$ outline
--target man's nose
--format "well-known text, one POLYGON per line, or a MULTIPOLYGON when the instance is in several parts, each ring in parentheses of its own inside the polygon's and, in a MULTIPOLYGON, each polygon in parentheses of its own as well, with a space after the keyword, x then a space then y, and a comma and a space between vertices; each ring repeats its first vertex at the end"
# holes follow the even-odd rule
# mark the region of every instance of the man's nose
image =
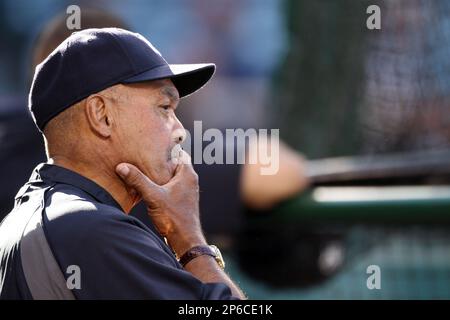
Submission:
POLYGON ((186 132, 182 124, 176 116, 175 117, 175 124, 173 134, 173 138, 175 143, 180 144, 186 139, 186 132))

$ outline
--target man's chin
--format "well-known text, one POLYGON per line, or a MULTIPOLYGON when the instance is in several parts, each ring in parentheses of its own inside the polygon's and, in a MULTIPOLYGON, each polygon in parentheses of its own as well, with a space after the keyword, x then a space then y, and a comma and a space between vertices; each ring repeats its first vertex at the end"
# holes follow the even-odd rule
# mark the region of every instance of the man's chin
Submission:
POLYGON ((165 170, 161 170, 161 173, 158 175, 157 180, 153 180, 159 185, 163 185, 167 183, 174 177, 175 173, 175 169, 171 168, 173 167, 168 166, 165 170))
POLYGON ((149 170, 145 168, 145 170, 142 170, 145 175, 151 180, 155 183, 159 185, 163 185, 167 183, 172 179, 175 174, 176 166, 172 161, 168 161, 165 166, 161 167, 160 170, 149 170))

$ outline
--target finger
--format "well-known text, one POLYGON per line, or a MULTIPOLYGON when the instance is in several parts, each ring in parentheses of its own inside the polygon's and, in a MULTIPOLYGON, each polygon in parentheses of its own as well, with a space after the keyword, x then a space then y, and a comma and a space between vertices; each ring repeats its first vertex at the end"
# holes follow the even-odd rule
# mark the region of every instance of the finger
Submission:
POLYGON ((187 176, 197 177, 197 174, 193 168, 191 158, 187 152, 183 150, 180 153, 179 160, 180 160, 178 165, 177 166, 173 177, 166 185, 172 184, 177 182, 179 179, 183 179, 187 176))
POLYGON ((172 158, 172 161, 177 164, 173 176, 173 178, 178 175, 185 165, 186 164, 191 164, 191 159, 188 153, 181 149, 178 149, 178 150, 176 154, 176 158, 172 158))
POLYGON ((192 168, 192 163, 190 155, 185 151, 183 150, 181 150, 179 154, 178 160, 178 164, 175 171, 174 177, 175 177, 187 169, 192 168))
POLYGON ((183 165, 191 165, 192 163, 191 157, 190 156, 185 150, 181 150, 179 154, 179 163, 183 165))
POLYGON ((174 159, 177 164, 192 164, 192 161, 190 155, 184 150, 180 147, 179 149, 178 147, 176 154, 176 158, 174 159))
POLYGON ((131 164, 127 163, 121 163, 116 166, 116 172, 121 178, 127 186, 135 190, 140 194, 144 201, 148 202, 153 199, 157 198, 161 191, 161 187, 152 181, 145 175, 135 166, 131 164))
POLYGON ((171 160, 173 163, 178 165, 179 164, 182 162, 182 158, 181 160, 183 150, 181 145, 180 144, 176 144, 171 150, 171 160))

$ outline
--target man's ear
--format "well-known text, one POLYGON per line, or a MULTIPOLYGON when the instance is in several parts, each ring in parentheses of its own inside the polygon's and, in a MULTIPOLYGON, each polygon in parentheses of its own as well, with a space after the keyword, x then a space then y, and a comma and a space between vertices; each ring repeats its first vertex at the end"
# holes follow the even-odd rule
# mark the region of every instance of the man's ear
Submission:
POLYGON ((98 135, 102 137, 107 138, 111 135, 112 129, 112 118, 111 111, 106 99, 100 95, 94 94, 86 98, 84 109, 86 117, 88 121, 90 128, 98 135))

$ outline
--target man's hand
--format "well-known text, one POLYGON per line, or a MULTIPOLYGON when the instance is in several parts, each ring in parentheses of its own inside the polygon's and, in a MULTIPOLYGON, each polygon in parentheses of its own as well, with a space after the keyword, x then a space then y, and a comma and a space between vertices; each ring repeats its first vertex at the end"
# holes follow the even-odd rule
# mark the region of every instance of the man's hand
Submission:
MULTIPOLYGON (((203 235, 199 219, 199 194, 198 177, 192 167, 189 155, 181 150, 181 156, 174 176, 169 182, 162 186, 157 185, 146 176, 136 167, 127 163, 121 163, 115 168, 118 174, 127 186, 139 193, 147 205, 149 214, 154 224, 161 234, 167 238, 169 244, 179 257, 192 247, 198 245, 206 245, 206 241, 203 235)), ((185 265, 185 270, 193 274, 196 278, 205 283, 212 283, 221 282, 226 284, 231 290, 233 296, 245 300, 245 295, 218 265, 212 257, 203 255, 192 260, 185 265)))
POLYGON ((140 194, 147 206, 149 215, 161 235, 167 238, 169 244, 178 256, 181 256, 190 248, 197 245, 205 245, 206 241, 202 233, 199 218, 199 194, 198 177, 191 164, 189 155, 183 150, 173 178, 169 182, 162 186, 158 185, 152 181, 146 176, 135 166, 127 163, 121 163, 116 168, 117 172, 127 186, 133 189, 140 194))

